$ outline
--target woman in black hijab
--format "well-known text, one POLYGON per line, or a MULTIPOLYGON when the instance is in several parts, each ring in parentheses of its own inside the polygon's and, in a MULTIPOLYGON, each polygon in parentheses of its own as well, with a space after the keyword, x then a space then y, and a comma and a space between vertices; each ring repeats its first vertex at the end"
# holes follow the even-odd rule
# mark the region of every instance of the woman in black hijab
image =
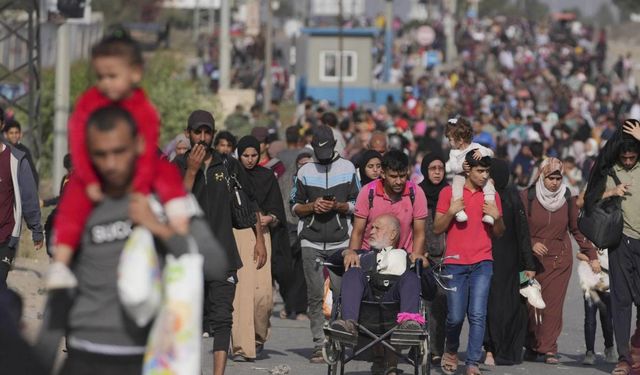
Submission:
POLYGON ((267 230, 263 230, 267 252, 267 263, 260 269, 256 269, 254 261, 255 234, 252 229, 233 230, 242 261, 244 265, 238 272, 238 280, 234 305, 232 333, 233 343, 232 352, 235 359, 254 360, 262 349, 270 331, 270 319, 273 307, 272 288, 272 272, 288 273, 291 257, 283 202, 278 183, 273 171, 258 165, 260 157, 260 143, 254 136, 245 136, 238 142, 237 149, 238 157, 254 187, 253 195, 260 210, 260 224, 267 230))
POLYGON ((487 352, 486 365, 512 365, 522 362, 522 349, 524 345, 527 331, 528 312, 525 299, 519 294, 520 284, 519 271, 525 271, 526 276, 532 279, 535 275, 535 265, 532 250, 528 224, 523 205, 518 193, 514 186, 509 184, 509 168, 506 161, 498 159, 493 159, 490 171, 490 175, 501 200, 503 213, 503 218, 506 229, 503 236, 499 238, 492 238, 494 269, 488 301, 487 324, 484 345, 487 352))
MULTIPOLYGON (((421 169, 424 179, 419 185, 423 190, 427 199, 428 213, 426 224, 426 253, 431 261, 439 261, 445 249, 445 238, 446 234, 435 235, 433 232, 433 226, 436 207, 439 195, 441 190, 448 185, 445 178, 445 161, 441 154, 437 153, 430 153, 424 156, 421 165, 421 169)), ((436 365, 440 363, 441 356, 444 352, 445 330, 445 325, 447 313, 447 306, 446 295, 442 289, 438 288, 432 301, 428 301, 427 305, 429 316, 430 341, 432 357, 432 362, 436 365)), ((424 285, 423 288, 429 288, 429 285, 424 285)), ((422 278, 426 282, 427 278, 422 278)))
POLYGON ((374 180, 379 178, 381 173, 382 168, 381 167, 382 155, 378 152, 374 150, 367 150, 362 156, 360 160, 360 165, 358 169, 358 173, 360 178, 360 185, 364 186, 374 180))

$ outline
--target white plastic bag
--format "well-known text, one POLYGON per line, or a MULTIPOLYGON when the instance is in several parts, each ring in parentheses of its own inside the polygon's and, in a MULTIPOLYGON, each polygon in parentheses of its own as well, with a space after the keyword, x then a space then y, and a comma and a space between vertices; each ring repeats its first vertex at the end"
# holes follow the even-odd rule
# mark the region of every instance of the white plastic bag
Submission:
POLYGON ((157 313, 160 306, 162 297, 161 284, 161 275, 152 234, 146 228, 139 226, 134 228, 126 243, 121 255, 118 268, 118 291, 121 302, 125 310, 138 326, 142 327, 148 324, 157 313))
POLYGON ((190 239, 190 252, 177 258, 171 255, 166 256, 166 264, 163 272, 164 290, 164 301, 159 314, 154 323, 148 339, 144 362, 143 375, 189 375, 200 374, 201 356, 203 296, 204 291, 203 258, 198 252, 195 241, 190 239))

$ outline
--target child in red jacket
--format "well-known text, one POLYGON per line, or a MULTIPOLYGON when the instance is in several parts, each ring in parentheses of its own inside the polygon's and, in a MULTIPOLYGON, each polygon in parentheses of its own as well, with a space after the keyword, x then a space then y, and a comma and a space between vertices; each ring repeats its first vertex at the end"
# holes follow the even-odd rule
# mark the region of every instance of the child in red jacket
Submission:
POLYGON ((77 101, 74 112, 69 122, 69 134, 70 148, 74 169, 58 207, 58 214, 54 223, 54 260, 47 277, 46 286, 51 289, 75 287, 77 281, 68 267, 79 244, 81 235, 94 203, 101 201, 103 196, 99 180, 92 166, 85 143, 86 123, 92 113, 96 110, 109 105, 119 105, 131 114, 137 125, 139 134, 145 139, 145 150, 137 162, 133 184, 134 190, 143 194, 156 193, 164 206, 171 226, 179 233, 188 232, 189 210, 189 202, 179 171, 167 161, 160 158, 157 145, 160 127, 159 116, 142 89, 138 87, 143 74, 143 57, 139 46, 125 32, 120 30, 105 38, 93 47, 91 53, 92 63, 97 79, 95 86, 87 90, 77 101))

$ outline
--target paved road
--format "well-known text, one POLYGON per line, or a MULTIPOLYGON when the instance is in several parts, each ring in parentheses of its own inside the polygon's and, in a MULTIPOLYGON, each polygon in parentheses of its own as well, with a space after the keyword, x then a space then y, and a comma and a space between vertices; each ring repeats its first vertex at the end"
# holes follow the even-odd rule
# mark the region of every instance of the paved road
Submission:
MULTIPOLYGON (((502 374, 506 375, 517 374, 571 374, 600 375, 610 373, 614 365, 604 363, 602 356, 604 345, 599 326, 596 344, 596 350, 599 354, 596 366, 585 366, 581 365, 584 349, 583 323, 584 319, 583 301, 579 289, 577 278, 577 273, 574 269, 564 310, 564 328, 563 333, 559 339, 560 365, 554 366, 538 363, 525 362, 521 365, 492 367, 480 366, 484 374, 502 374)), ((251 363, 229 362, 227 373, 235 375, 264 374, 269 374, 271 369, 280 365, 288 365, 291 369, 290 374, 326 374, 327 366, 310 364, 307 359, 311 352, 311 336, 308 322, 278 319, 277 314, 283 305, 277 303, 272 321, 272 338, 267 342, 263 355, 255 362, 251 363)), ((211 339, 205 339, 203 344, 203 374, 212 374, 211 339)), ((347 364, 345 369, 348 374, 369 374, 370 363, 358 361, 347 364)), ((466 341, 465 336, 468 332, 465 324, 462 341, 461 350, 466 349, 466 341)), ((403 370, 412 372, 412 366, 400 366, 403 370)), ((437 369, 431 373, 441 374, 441 370, 437 369)), ((462 365, 458 373, 462 373, 462 365)))

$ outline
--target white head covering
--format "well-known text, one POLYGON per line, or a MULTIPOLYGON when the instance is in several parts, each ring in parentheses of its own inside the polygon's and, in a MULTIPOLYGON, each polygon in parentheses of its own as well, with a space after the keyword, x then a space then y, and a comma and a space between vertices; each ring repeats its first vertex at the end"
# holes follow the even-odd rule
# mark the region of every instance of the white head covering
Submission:
POLYGON ((547 189, 544 183, 544 178, 554 173, 559 172, 561 176, 563 172, 563 164, 558 158, 547 158, 541 164, 536 184, 536 198, 545 209, 551 212, 554 212, 561 208, 566 202, 565 193, 567 188, 566 184, 563 183, 557 191, 553 192, 547 189))

